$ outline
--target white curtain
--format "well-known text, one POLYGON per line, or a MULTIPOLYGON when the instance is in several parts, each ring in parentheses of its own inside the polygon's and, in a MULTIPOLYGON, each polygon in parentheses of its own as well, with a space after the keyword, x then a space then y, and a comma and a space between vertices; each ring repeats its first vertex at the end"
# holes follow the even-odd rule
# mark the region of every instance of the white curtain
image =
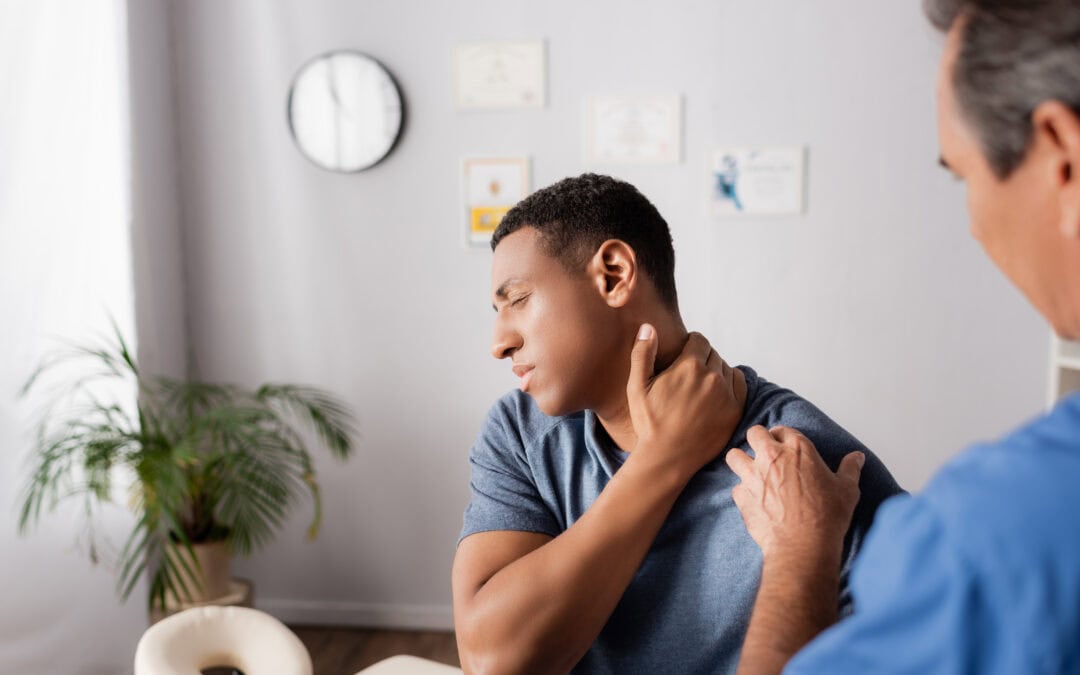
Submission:
MULTIPOLYGON (((0 518, 0 672, 68 673, 129 672, 134 645, 145 625, 145 609, 138 591, 126 606, 119 606, 110 569, 92 566, 77 543, 83 522, 78 508, 60 510, 26 538, 16 535, 16 506, 26 474, 26 458, 31 446, 32 406, 14 396, 40 356, 56 346, 55 338, 83 339, 107 330, 109 315, 133 338, 134 314, 130 229, 130 192, 126 6, 124 0, 0 0, 0 290, 0 518)), ((121 542, 131 517, 119 508, 105 512, 101 528, 108 537, 121 542)))

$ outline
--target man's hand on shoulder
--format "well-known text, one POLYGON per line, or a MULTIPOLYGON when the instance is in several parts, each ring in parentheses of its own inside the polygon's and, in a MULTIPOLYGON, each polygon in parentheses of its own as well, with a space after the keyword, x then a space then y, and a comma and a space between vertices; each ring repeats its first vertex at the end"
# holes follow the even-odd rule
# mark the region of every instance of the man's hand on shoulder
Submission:
POLYGON ((725 460, 742 481, 734 489, 732 495, 751 535, 761 548, 765 559, 791 554, 801 558, 808 555, 815 559, 827 556, 839 559, 843 541, 859 498, 859 477, 865 457, 858 451, 845 456, 837 472, 833 473, 824 462, 811 441, 797 430, 785 427, 769 430, 757 425, 748 431, 747 439, 755 454, 754 460, 738 448, 731 449, 725 460))
POLYGON ((864 460, 862 452, 845 455, 836 474, 829 469, 810 440, 794 429, 779 426, 770 430, 757 425, 749 430, 746 437, 756 456, 752 459, 738 447, 730 450, 725 460, 742 481, 731 493, 750 534, 762 549, 763 559, 761 583, 743 647, 738 673, 759 675, 780 672, 789 659, 811 639, 836 621, 843 540, 859 498, 859 477, 864 460))
POLYGON ((635 454, 643 454, 662 465, 675 468, 686 480, 723 451, 742 417, 746 401, 746 382, 742 372, 729 366, 699 333, 691 333, 682 351, 672 364, 662 372, 653 375, 659 337, 652 325, 644 324, 639 331, 631 356, 631 366, 627 389, 630 414, 637 440, 635 454))

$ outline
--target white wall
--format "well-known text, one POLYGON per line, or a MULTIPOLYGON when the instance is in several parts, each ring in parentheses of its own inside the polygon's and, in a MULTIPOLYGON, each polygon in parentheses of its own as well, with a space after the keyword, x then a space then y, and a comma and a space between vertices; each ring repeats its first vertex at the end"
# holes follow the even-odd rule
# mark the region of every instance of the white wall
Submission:
POLYGON ((271 379, 312 383, 342 393, 361 415, 359 456, 342 467, 324 458, 318 464, 326 505, 325 530, 315 544, 302 541, 308 511, 295 518, 271 547, 238 567, 257 582, 257 603, 291 620, 421 626, 449 625, 449 569, 467 491, 467 450, 491 401, 514 383, 505 366, 490 359, 489 253, 461 248, 458 160, 465 154, 530 152, 537 187, 591 168, 581 164, 583 98, 592 93, 681 93, 685 98, 685 159, 678 167, 612 168, 654 200, 674 230, 683 310, 689 326, 706 333, 723 354, 807 395, 876 450, 907 487, 918 488, 938 465, 970 440, 995 435, 1041 409, 1045 389, 1047 333, 1038 317, 992 267, 968 236, 961 188, 936 167, 932 82, 940 44, 914 2, 884 3, 855 0, 679 0, 668 2, 495 0, 445 3, 398 0, 191 1, 171 5, 180 188, 192 370, 199 376, 250 383, 271 379), (385 163, 360 175, 335 175, 315 169, 292 145, 284 115, 290 77, 307 58, 331 48, 358 48, 385 62, 402 87, 409 115, 404 138, 385 163), (723 145, 797 143, 809 146, 808 214, 803 217, 716 223, 705 216, 705 165, 713 148, 723 145), (549 51, 549 106, 539 110, 458 113, 453 107, 450 53, 456 42, 473 39, 545 37, 549 51))
POLYGON ((127 0, 130 86, 133 93, 130 101, 132 262, 135 285, 135 316, 139 339, 139 363, 150 372, 177 377, 186 377, 189 363, 188 332, 185 297, 184 245, 178 171, 176 107, 174 92, 172 47, 167 0, 127 0))

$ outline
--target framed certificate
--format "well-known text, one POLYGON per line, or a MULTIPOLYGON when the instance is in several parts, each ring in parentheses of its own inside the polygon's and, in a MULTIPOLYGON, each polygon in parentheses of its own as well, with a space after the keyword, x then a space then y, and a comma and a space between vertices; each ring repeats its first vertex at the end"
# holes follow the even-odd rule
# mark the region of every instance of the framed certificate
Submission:
POLYGON ((673 164, 681 161, 682 103, 680 95, 667 96, 594 96, 588 98, 586 106, 585 145, 585 161, 589 163, 610 164, 673 164))
POLYGON ((497 41, 462 43, 454 49, 456 103, 459 109, 542 107, 546 101, 546 64, 544 42, 540 40, 526 41, 497 41))
POLYGON ((802 145, 789 147, 729 148, 717 150, 714 154, 710 170, 710 202, 712 214, 718 216, 762 215, 798 215, 804 212, 804 177, 806 149, 802 145))
POLYGON ((469 246, 487 246, 495 230, 508 210, 530 192, 530 163, 527 156, 507 157, 471 157, 463 160, 462 179, 464 198, 465 241, 469 246))

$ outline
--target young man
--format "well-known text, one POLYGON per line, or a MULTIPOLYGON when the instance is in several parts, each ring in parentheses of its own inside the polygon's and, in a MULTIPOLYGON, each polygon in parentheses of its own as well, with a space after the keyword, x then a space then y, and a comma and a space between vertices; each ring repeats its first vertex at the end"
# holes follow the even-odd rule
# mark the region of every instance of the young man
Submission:
MULTIPOLYGON (((1080 409, 1080 393, 1063 398, 1048 414, 997 441, 976 446, 947 464, 918 496, 894 500, 883 509, 852 575, 855 613, 820 635, 792 660, 785 673, 1080 673, 1080 409)), ((1080 340, 1080 39, 1080 3, 1076 0, 930 0, 925 5, 935 26, 948 33, 938 81, 938 129, 943 165, 966 183, 972 232, 991 258, 1063 337, 1080 340)), ((799 648, 832 622, 827 608, 836 577, 830 562, 838 553, 844 529, 835 524, 851 507, 852 476, 835 476, 817 461, 814 445, 789 428, 751 433, 754 460, 734 450, 728 460, 744 481, 734 496, 764 556, 762 583, 739 669, 749 674, 778 672, 799 648)))
MULTIPOLYGON (((631 185, 605 176, 586 175, 561 181, 526 198, 505 216, 493 238, 494 358, 509 360, 522 385, 495 404, 471 453, 472 493, 453 569, 455 620, 462 663, 471 672, 716 673, 734 670, 758 583, 761 558, 730 497, 737 478, 724 464, 723 451, 731 445, 746 447, 746 430, 755 424, 796 425, 826 449, 825 464, 854 475, 863 458, 862 495, 845 546, 843 568, 849 565, 880 502, 901 490, 878 459, 810 403, 743 368, 730 369, 701 335, 688 334, 680 317, 674 280, 674 256, 669 228, 654 206, 631 185)), ((842 600, 834 584, 831 601, 834 611, 842 600)))

